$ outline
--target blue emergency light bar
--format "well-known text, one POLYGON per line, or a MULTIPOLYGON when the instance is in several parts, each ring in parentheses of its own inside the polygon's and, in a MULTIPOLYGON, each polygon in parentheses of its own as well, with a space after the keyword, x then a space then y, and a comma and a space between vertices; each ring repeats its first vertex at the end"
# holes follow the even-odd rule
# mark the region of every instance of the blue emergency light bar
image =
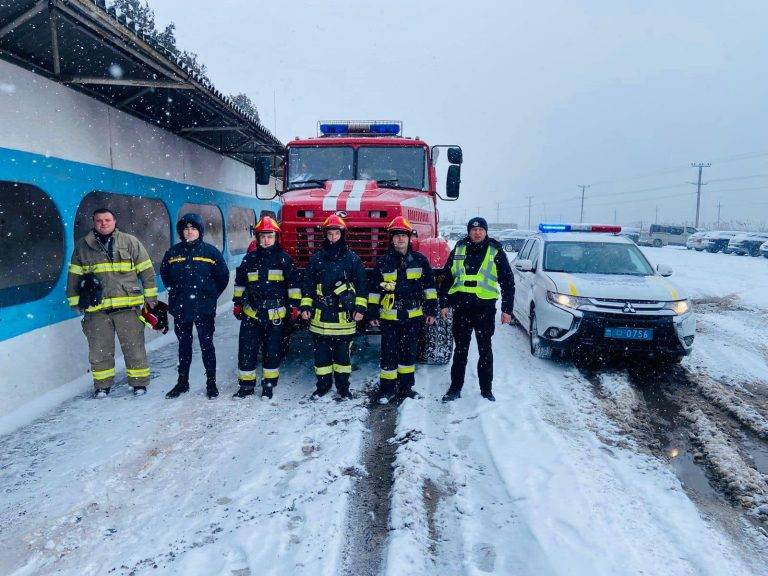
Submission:
POLYGON ((399 135, 402 129, 402 123, 396 122, 328 122, 324 123, 319 123, 319 131, 323 136, 360 134, 383 135, 395 136, 399 135))
POLYGON ((560 232, 589 232, 612 233, 617 234, 621 232, 621 226, 615 225, 576 224, 561 224, 541 223, 539 226, 539 231, 543 233, 560 232))

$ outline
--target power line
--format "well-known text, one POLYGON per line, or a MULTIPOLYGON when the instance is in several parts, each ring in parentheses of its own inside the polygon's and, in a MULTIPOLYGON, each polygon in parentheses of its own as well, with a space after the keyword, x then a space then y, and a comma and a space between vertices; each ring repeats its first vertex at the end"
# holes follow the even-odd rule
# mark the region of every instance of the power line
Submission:
POLYGON ((581 188, 581 203, 580 218, 579 222, 581 223, 583 222, 584 208, 584 204, 585 192, 587 188, 590 188, 590 185, 578 185, 579 188, 581 188))
POLYGON ((698 168, 697 194, 695 222, 694 227, 698 228, 699 224, 700 210, 701 195, 702 177, 702 172, 704 167, 711 167, 711 163, 691 163, 692 167, 698 168))

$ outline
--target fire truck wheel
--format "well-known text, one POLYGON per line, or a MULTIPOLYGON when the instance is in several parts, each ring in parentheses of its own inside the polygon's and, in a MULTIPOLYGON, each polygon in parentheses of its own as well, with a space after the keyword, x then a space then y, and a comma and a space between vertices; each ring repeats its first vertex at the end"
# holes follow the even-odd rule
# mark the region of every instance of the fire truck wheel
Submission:
POLYGON ((452 328, 453 317, 451 312, 447 319, 443 319, 439 314, 433 326, 425 325, 419 340, 419 344, 418 359, 420 363, 438 365, 444 365, 448 363, 452 356, 453 345, 452 328))

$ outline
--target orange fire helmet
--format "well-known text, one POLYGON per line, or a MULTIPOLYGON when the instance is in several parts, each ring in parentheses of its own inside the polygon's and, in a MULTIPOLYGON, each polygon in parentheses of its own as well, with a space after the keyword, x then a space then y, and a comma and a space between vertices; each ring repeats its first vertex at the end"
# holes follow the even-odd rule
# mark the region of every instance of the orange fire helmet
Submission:
POLYGON ((397 216, 390 222, 387 228, 391 234, 400 233, 405 233, 409 235, 413 232, 413 228, 411 224, 408 219, 402 216, 397 216))
POLYGON ((335 214, 331 214, 333 215, 328 216, 322 224, 322 228, 325 230, 331 229, 346 230, 346 224, 344 220, 339 216, 335 214))
POLYGON ((268 216, 263 216, 259 221, 255 227, 254 230, 257 234, 263 232, 271 232, 280 233, 281 231, 279 226, 276 221, 272 218, 268 216))

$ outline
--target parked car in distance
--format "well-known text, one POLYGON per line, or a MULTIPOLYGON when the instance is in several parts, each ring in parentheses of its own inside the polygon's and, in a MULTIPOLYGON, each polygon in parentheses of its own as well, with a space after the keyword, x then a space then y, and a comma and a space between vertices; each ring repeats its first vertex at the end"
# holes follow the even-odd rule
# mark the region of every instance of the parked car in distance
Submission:
POLYGON ((499 241, 506 252, 518 252, 527 238, 536 233, 535 231, 529 230, 504 230, 496 239, 499 241))
POLYGON ((711 231, 706 233, 702 240, 702 248, 708 252, 713 253, 722 252, 728 255, 729 251, 728 244, 731 239, 739 233, 738 231, 711 231))
POLYGON ((766 258, 768 258, 768 242, 764 242, 760 247, 759 250, 759 254, 765 257, 766 258))
POLYGON ((745 233, 743 234, 738 234, 729 240, 728 247, 729 252, 739 255, 760 256, 760 247, 764 242, 768 241, 768 233, 745 233))
POLYGON ((702 241, 706 233, 707 232, 701 231, 693 233, 689 236, 686 242, 686 248, 689 250, 703 251, 702 241))
POLYGON ((672 245, 685 246, 689 236, 697 231, 695 228, 687 226, 661 225, 652 224, 647 232, 641 232, 638 244, 646 246, 661 247, 668 245, 672 245))
POLYGON ((621 231, 618 235, 624 236, 632 240, 635 244, 639 243, 642 230, 639 228, 623 227, 622 225, 621 231))
POLYGON ((440 227, 440 234, 448 240, 458 240, 466 236, 466 225, 445 225, 440 227))

